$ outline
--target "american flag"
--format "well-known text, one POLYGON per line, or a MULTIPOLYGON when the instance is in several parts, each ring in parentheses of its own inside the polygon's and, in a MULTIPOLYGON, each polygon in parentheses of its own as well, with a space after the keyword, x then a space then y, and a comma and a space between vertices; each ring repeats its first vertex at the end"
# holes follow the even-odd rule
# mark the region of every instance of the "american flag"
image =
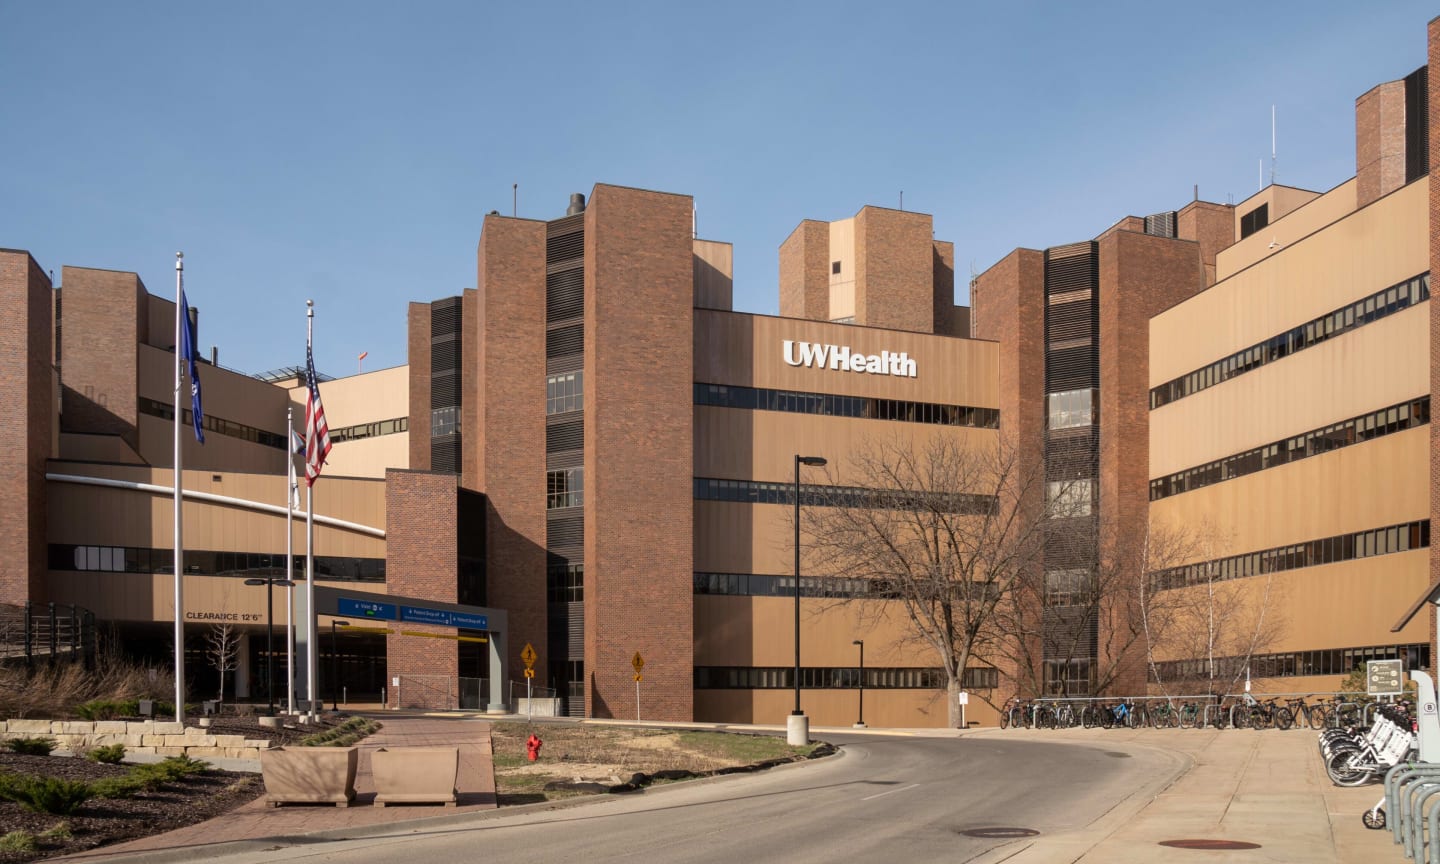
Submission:
POLYGON ((312 486, 319 476, 321 469, 331 448, 331 443, 313 362, 313 351, 307 343, 307 362, 306 375, 307 393, 304 454, 305 458, 307 486, 312 486))

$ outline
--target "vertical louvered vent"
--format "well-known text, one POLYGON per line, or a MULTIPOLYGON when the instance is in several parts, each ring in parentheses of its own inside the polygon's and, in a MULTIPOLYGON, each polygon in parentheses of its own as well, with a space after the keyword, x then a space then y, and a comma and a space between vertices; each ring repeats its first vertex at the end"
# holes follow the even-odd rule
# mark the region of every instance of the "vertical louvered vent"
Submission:
POLYGON ((1145 217, 1145 234, 1169 238, 1176 238, 1176 211, 1168 211, 1145 217))
POLYGON ((452 297, 433 302, 431 308, 431 436, 432 471, 459 473, 461 462, 461 428, 459 422, 463 388, 462 297, 452 297))
POLYGON ((1404 79, 1406 114, 1405 144, 1406 148, 1406 183, 1411 182, 1429 173, 1428 108, 1428 67, 1422 66, 1404 79))
POLYGON ((1052 393, 1098 386, 1098 303, 1094 300, 1098 278, 1098 252, 1096 243, 1087 242, 1048 249, 1045 258, 1045 290, 1047 301, 1045 320, 1046 340, 1046 391, 1052 393))
POLYGON ((546 283, 547 311, 547 324, 583 316, 583 300, 584 274, 583 267, 577 262, 576 266, 548 273, 546 283))

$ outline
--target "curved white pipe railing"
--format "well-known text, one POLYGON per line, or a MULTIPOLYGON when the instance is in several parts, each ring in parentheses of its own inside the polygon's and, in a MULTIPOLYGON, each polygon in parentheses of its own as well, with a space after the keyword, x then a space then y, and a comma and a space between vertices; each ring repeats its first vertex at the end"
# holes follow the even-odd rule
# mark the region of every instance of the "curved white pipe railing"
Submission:
MULTIPOLYGON (((46 473, 46 479, 50 481, 130 490, 174 496, 174 487, 130 481, 62 474, 46 473)), ((284 516, 287 508, 276 505, 228 496, 190 490, 181 490, 185 499, 226 505, 284 516)), ((316 523, 381 538, 386 538, 386 532, 382 529, 317 514, 313 517, 316 523)), ((304 511, 292 510, 291 514, 304 518, 304 511)))

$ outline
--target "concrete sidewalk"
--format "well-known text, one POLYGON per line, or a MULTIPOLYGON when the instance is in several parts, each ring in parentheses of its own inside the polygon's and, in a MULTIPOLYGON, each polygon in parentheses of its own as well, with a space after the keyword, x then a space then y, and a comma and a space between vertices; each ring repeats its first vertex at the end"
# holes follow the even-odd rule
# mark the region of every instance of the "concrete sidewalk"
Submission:
POLYGON ((1187 755, 1194 765, 1161 793, 1148 800, 1131 798, 1082 831, 1018 841, 977 859, 984 864, 1037 864, 1041 862, 1080 862, 1084 864, 1148 864, 1155 861, 1284 862, 1311 864, 1371 864, 1405 860, 1388 832, 1365 829, 1359 816, 1382 796, 1380 784, 1341 789, 1330 782, 1319 757, 1316 732, 1307 730, 1072 730, 987 730, 970 736, 998 736, 1010 740, 1066 742, 1123 750, 1129 747, 1153 747, 1187 755), (1187 839, 1230 840, 1259 844, 1260 848, 1241 851, 1195 851, 1159 846, 1162 841, 1187 839))
POLYGON ((327 805, 286 805, 271 809, 262 798, 219 817, 181 829, 54 860, 98 860, 113 856, 146 854, 146 860, 193 860, 204 855, 203 849, 233 842, 304 835, 493 810, 497 807, 489 722, 461 721, 413 717, 384 717, 382 729, 358 745, 360 750, 356 781, 357 800, 348 809, 327 805), (434 805, 393 805, 382 808, 372 806, 375 792, 371 771, 371 756, 375 750, 441 746, 458 748, 457 807, 434 805))

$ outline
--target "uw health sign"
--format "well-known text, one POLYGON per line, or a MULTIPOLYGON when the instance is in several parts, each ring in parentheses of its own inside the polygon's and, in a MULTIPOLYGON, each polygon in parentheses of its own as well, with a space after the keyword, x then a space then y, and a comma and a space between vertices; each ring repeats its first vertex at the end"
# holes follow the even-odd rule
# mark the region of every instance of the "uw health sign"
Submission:
POLYGON ((917 363, 905 352, 882 351, 878 354, 866 354, 846 346, 783 340, 784 361, 790 366, 826 369, 886 376, 916 378, 917 363))

